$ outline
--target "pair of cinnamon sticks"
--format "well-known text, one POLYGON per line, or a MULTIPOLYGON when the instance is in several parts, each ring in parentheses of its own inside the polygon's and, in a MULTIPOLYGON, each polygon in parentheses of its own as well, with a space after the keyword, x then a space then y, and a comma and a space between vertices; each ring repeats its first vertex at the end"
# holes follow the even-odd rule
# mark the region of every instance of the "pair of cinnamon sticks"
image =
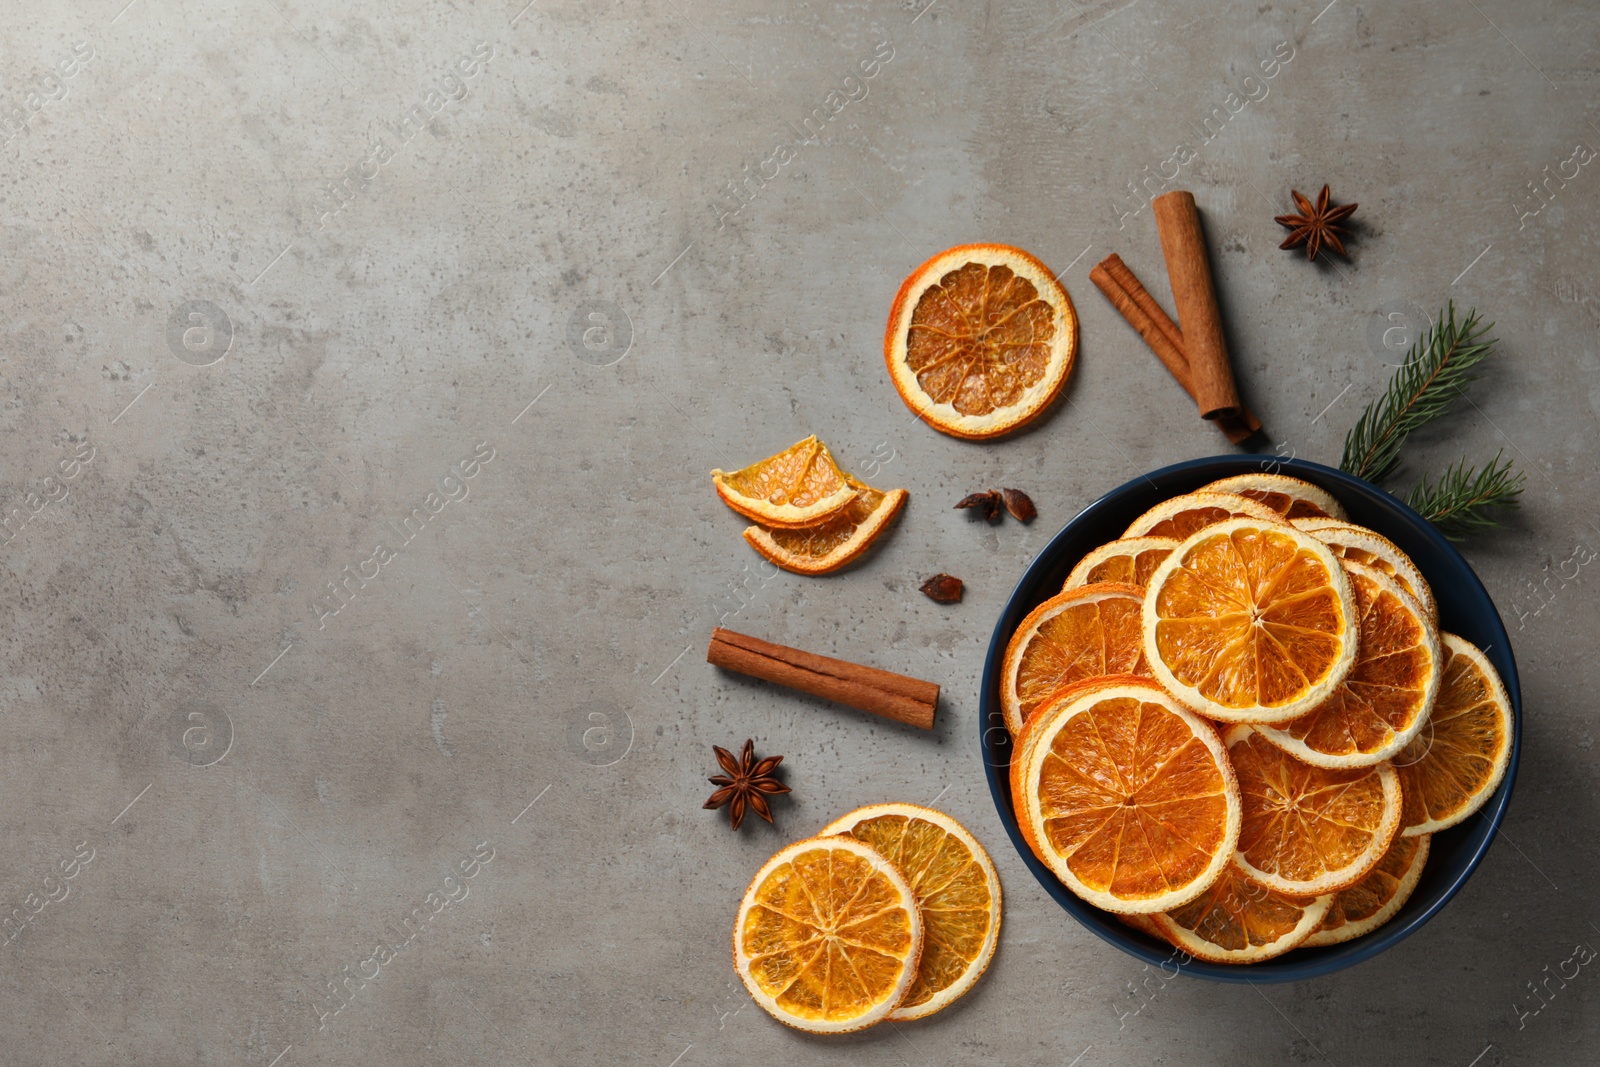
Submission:
POLYGON ((776 644, 718 627, 713 632, 706 660, 714 665, 830 699, 868 712, 925 729, 932 729, 940 688, 937 684, 776 644))
POLYGON ((1090 271, 1090 278, 1144 340, 1197 404, 1203 418, 1213 421, 1235 445, 1261 430, 1261 422, 1241 401, 1237 392, 1222 331, 1221 318, 1194 195, 1184 190, 1158 196, 1152 204, 1182 330, 1167 314, 1114 252, 1090 271))

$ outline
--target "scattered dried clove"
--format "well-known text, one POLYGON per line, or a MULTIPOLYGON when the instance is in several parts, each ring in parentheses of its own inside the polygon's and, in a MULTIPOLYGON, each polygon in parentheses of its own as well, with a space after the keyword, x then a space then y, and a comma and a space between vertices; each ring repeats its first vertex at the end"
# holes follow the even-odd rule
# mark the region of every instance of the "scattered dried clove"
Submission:
POLYGON ((960 579, 945 573, 940 573, 926 580, 920 587, 921 591, 932 600, 941 603, 955 603, 961 600, 964 586, 960 579))
POLYGON ((999 521, 1004 500, 1000 492, 993 490, 971 493, 954 506, 958 509, 977 509, 980 515, 991 524, 999 521))
POLYGON ((1028 495, 1020 490, 1003 487, 1002 491, 1005 507, 1012 517, 1020 522, 1027 523, 1037 516, 1036 508, 1028 495))

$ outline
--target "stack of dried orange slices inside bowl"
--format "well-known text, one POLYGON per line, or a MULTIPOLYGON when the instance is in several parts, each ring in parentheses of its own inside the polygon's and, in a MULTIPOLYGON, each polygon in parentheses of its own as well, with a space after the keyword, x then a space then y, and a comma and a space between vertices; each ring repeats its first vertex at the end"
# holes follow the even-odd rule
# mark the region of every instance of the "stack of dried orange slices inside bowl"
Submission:
POLYGON ((1011 794, 1022 837, 1071 893, 1200 960, 1248 965, 1305 946, 1337 944, 1370 933, 1398 912, 1421 877, 1431 834, 1467 819, 1494 793, 1510 761, 1514 721, 1507 692, 1484 653, 1460 637, 1439 631, 1432 593, 1415 565, 1390 540, 1350 522, 1338 500, 1317 486, 1278 474, 1249 474, 1216 482, 1152 507, 1115 540, 1084 555, 1058 594, 1032 610, 1010 637, 1000 674, 1000 704, 1012 735, 1011 794))

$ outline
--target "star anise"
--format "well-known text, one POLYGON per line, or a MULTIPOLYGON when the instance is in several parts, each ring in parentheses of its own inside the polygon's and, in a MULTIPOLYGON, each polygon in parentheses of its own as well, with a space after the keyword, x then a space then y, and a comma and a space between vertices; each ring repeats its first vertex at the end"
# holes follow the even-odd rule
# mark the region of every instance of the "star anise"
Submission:
POLYGON ((1026 523, 1031 521, 1037 514, 1036 508, 1028 495, 1020 490, 1009 488, 1002 488, 1002 493, 1006 509, 1014 519, 1026 523))
POLYGON ((955 505, 955 509, 975 509, 987 521, 992 524, 998 522, 1001 516, 1003 504, 1002 493, 993 490, 972 493, 965 497, 955 505))
POLYGON ((791 789, 772 775, 783 759, 782 755, 767 757, 757 761, 754 754, 753 740, 746 740, 738 758, 719 746, 713 746, 716 759, 726 774, 711 776, 708 780, 719 787, 702 806, 706 809, 716 809, 727 803, 732 828, 738 830, 748 807, 772 824, 773 818, 765 796, 790 793, 791 789))
POLYGON ((1358 204, 1352 204, 1329 207, 1329 186, 1324 184, 1315 206, 1295 189, 1290 191, 1300 214, 1276 216, 1274 221, 1292 230, 1279 248, 1289 249, 1305 242, 1308 260, 1314 260, 1320 250, 1327 246, 1348 259, 1348 255, 1340 239, 1341 227, 1336 225, 1357 210, 1358 204))

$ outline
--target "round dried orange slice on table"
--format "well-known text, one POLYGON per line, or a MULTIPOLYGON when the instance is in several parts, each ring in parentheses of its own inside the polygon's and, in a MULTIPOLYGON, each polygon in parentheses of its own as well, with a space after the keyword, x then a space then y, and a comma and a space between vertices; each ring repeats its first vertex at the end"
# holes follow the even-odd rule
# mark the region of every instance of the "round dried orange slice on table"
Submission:
POLYGON ((906 279, 895 298, 885 334, 885 357, 892 383, 911 410, 939 431, 966 439, 987 439, 1013 431, 1033 420, 1058 396, 1072 368, 1077 346, 1077 318, 1069 296, 1045 264, 1021 249, 999 244, 972 244, 952 248, 928 260, 906 279))
POLYGON ((896 1020, 918 1019, 941 1010, 971 989, 987 968, 997 947, 1001 916, 1001 891, 997 873, 985 850, 966 829, 945 813, 911 804, 887 803, 857 809, 825 827, 822 835, 845 834, 865 842, 903 873, 911 886, 920 907, 925 937, 917 977, 900 1006, 887 1017, 896 1020))
POLYGON ((1334 893, 1332 903, 1320 927, 1304 943, 1308 947, 1336 944, 1370 933, 1393 917, 1410 897, 1420 879, 1429 850, 1430 835, 1411 837, 1398 835, 1373 871, 1354 885, 1334 893))
POLYGON ((1261 503, 1229 493, 1217 493, 1201 491, 1172 498, 1148 510, 1132 523, 1122 535, 1124 539, 1152 536, 1168 537, 1182 541, 1201 529, 1230 518, 1245 517, 1267 520, 1280 520, 1279 514, 1261 503))
POLYGON ((1013 803, 1024 838, 1069 890, 1097 907, 1116 913, 1154 913, 1177 907, 1202 893, 1232 862, 1241 823, 1240 798, 1226 752, 1212 727, 1148 680, 1127 678, 1067 691, 1041 709, 1025 731, 1012 764, 1013 803))
POLYGON ((881 492, 845 474, 846 483, 856 491, 855 497, 838 513, 811 526, 795 529, 773 529, 758 525, 747 528, 742 536, 763 556, 784 569, 801 574, 818 575, 832 572, 855 560, 867 550, 890 524, 904 505, 908 495, 904 489, 881 492))
POLYGON ((1340 558, 1375 567, 1396 579, 1406 591, 1416 598, 1437 626, 1438 610, 1431 588, 1409 557, 1392 542, 1372 530, 1336 519, 1292 519, 1292 524, 1318 537, 1340 558))
POLYGON ((851 837, 810 838, 783 848, 761 868, 746 891, 733 930, 733 955, 736 971, 757 1003, 782 1023, 815 1033, 840 1033, 861 1029, 884 1019, 899 1006, 916 979, 924 941, 922 921, 913 891, 899 870, 869 846, 851 837))
POLYGON ((1287 519, 1304 518, 1326 518, 1345 519, 1347 513, 1338 500, 1325 490, 1307 481, 1279 474, 1262 472, 1233 476, 1204 486, 1202 491, 1231 493, 1244 496, 1266 506, 1287 519))
POLYGON ((1427 724, 1418 736, 1393 759, 1405 788, 1404 833, 1411 836, 1432 833, 1455 825, 1481 808, 1501 782, 1509 764, 1513 737, 1512 707, 1505 687, 1485 655, 1475 646, 1454 634, 1441 634, 1445 654, 1440 690, 1427 724))
POLYGON ((1219 878, 1194 900, 1169 912, 1152 916, 1153 924, 1163 937, 1193 957, 1218 963, 1249 964, 1276 957, 1306 942, 1328 911, 1334 896, 1299 897, 1281 893, 1249 878, 1232 864, 1219 878))
POLYGON ((1179 543, 1176 539, 1168 537, 1137 537, 1110 542, 1090 551, 1072 570, 1063 586, 1063 591, 1098 582, 1115 582, 1144 587, 1153 571, 1179 543))
POLYGON ((1337 558, 1316 538, 1276 519, 1234 518, 1204 527, 1174 550, 1151 577, 1144 599, 1142 624, 1146 656, 1156 678, 1188 706, 1217 721, 1282 723, 1296 718, 1323 703, 1347 677, 1358 652, 1357 614, 1349 581, 1337 558))
POLYGON ((1281 726, 1258 726, 1262 735, 1295 757, 1317 766, 1332 768, 1372 765, 1394 756, 1422 730, 1438 693, 1443 655, 1437 631, 1419 603, 1392 578, 1377 569, 1344 560, 1355 596, 1360 628, 1358 657, 1348 676, 1319 707, 1281 726))
POLYGON ((768 527, 795 528, 815 524, 844 509, 857 493, 835 463, 827 447, 814 436, 810 436, 781 452, 735 472, 711 471, 712 480, 721 499, 734 510, 768 527))
POLYGON ((1141 633, 1142 588, 1118 583, 1098 583, 1059 593, 1034 609, 1017 628, 1008 646, 1001 673, 1001 702, 1006 721, 1014 738, 1037 707, 1063 687, 1091 678, 1107 675, 1149 675, 1141 633))
POLYGON ((1321 895, 1355 884, 1377 865, 1401 828, 1401 787, 1398 775, 1389 764, 1339 770, 1314 767, 1292 757, 1266 740, 1253 726, 1241 724, 1230 728, 1225 740, 1241 796, 1243 819, 1235 862, 1251 878, 1281 892, 1301 896, 1321 895))

